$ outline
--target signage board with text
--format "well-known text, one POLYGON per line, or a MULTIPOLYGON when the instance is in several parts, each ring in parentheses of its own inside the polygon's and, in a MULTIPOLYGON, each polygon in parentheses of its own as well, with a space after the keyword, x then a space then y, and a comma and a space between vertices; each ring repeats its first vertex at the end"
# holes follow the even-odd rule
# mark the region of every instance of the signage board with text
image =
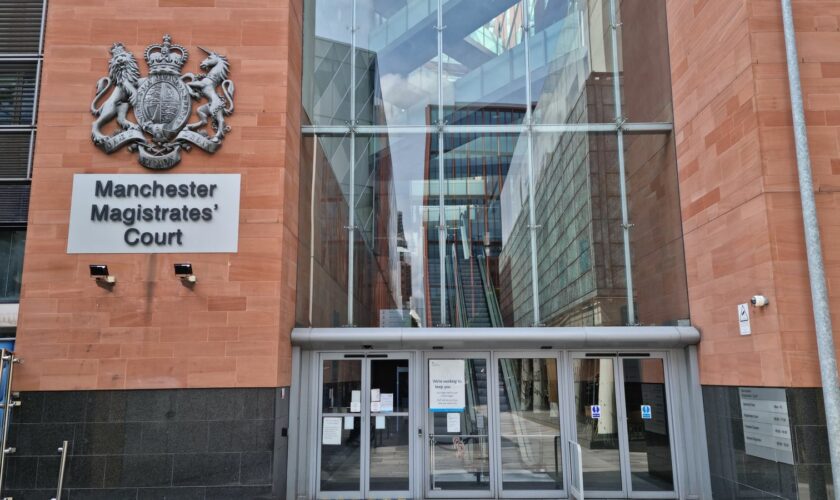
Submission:
POLYGON ((235 253, 238 249, 240 174, 169 174, 165 175, 143 174, 74 174, 67 252, 71 254, 102 253, 235 253))

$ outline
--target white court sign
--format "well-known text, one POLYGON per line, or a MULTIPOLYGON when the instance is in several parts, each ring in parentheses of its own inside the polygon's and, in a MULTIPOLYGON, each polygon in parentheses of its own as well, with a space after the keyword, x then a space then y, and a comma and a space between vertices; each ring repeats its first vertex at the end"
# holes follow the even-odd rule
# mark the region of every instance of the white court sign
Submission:
POLYGON ((240 199, 240 174, 112 174, 108 175, 74 174, 67 252, 71 254, 102 253, 235 253, 238 249, 239 201, 240 199))
POLYGON ((428 363, 429 373, 429 412, 463 412, 465 407, 465 359, 430 359, 428 363))

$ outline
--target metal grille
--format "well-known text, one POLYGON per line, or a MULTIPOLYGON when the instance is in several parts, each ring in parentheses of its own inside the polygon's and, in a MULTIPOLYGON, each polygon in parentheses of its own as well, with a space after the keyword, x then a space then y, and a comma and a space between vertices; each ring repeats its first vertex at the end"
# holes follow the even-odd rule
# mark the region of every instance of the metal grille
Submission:
POLYGON ((27 222, 27 218, 30 194, 30 185, 26 183, 18 184, 0 184, 0 226, 24 226, 27 222))
POLYGON ((33 122, 33 116, 36 94, 38 61, 1 61, 0 66, 0 125, 18 125, 31 126, 33 122))
POLYGON ((0 5, 0 54, 40 54, 40 40, 44 0, 1 0, 0 5))
POLYGON ((0 180, 5 179, 24 179, 29 177, 29 167, 31 132, 16 132, 0 133, 0 180))

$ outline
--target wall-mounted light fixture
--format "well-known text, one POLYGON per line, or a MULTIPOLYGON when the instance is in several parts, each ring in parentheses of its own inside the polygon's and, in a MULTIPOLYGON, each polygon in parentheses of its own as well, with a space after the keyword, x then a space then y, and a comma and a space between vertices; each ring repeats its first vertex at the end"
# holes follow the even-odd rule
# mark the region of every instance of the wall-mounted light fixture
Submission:
POLYGON ((113 286, 116 282, 116 277, 111 275, 107 265, 95 264, 89 265, 90 273, 91 278, 95 279, 98 284, 108 286, 113 286))
POLYGON ((174 266, 174 272, 176 276, 181 279, 182 283, 188 286, 194 285, 196 283, 197 279, 193 272, 192 264, 188 263, 175 263, 174 266))

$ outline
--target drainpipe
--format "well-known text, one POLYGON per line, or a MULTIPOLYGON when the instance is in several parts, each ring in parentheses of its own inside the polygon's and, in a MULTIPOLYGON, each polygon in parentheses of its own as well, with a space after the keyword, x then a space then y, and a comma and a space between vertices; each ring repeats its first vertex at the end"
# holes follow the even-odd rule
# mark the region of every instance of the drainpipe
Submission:
POLYGON ((840 500, 840 382, 838 378, 835 347, 832 335, 832 328, 821 247, 820 235, 814 196, 808 143, 801 88, 791 0, 781 0, 794 132, 807 257, 817 342, 831 463, 834 482, 834 499, 840 500))

